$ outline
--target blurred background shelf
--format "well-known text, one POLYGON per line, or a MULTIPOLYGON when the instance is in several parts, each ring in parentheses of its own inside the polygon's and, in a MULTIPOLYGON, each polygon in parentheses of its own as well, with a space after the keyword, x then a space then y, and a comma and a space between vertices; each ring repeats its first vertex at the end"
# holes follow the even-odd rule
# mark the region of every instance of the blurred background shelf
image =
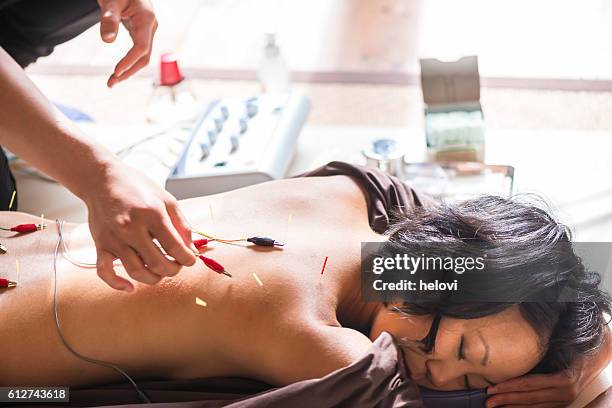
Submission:
MULTIPOLYGON (((478 55, 484 86, 542 87, 547 88, 612 90, 612 3, 606 0, 331 0, 181 0, 167 1, 153 0, 160 23, 152 61, 163 51, 180 51, 186 72, 201 78, 251 79, 258 60, 264 30, 277 30, 280 44, 293 70, 300 73, 299 77, 331 81, 375 82, 414 84, 418 83, 418 57, 454 58, 464 55, 478 55)), ((106 73, 130 45, 126 32, 118 38, 119 47, 100 44, 97 26, 73 41, 57 48, 54 54, 31 69, 35 72, 106 73)))

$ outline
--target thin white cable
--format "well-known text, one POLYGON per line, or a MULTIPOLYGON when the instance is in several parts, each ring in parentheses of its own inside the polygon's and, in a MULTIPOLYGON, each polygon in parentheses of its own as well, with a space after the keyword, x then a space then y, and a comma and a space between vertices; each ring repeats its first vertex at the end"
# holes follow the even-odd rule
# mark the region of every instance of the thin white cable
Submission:
POLYGON ((62 332, 61 327, 58 309, 58 300, 57 295, 58 291, 57 278, 57 262, 60 250, 60 247, 65 248, 65 245, 63 237, 63 229, 64 221, 56 220, 58 231, 58 239, 53 258, 54 283, 53 298, 53 306, 55 323, 57 332, 61 341, 68 350, 76 357, 86 362, 115 370, 117 372, 129 381, 144 403, 151 403, 151 402, 147 395, 143 392, 135 381, 121 368, 114 364, 100 360, 84 356, 73 349, 64 336, 62 332))
MULTIPOLYGON (((68 250, 66 242, 63 238, 63 234, 61 235, 62 257, 65 259, 75 266, 83 268, 96 268, 96 263, 92 263, 77 261, 72 258, 69 254, 69 250, 68 250)), ((63 221, 62 223, 62 228, 63 226, 63 221)))

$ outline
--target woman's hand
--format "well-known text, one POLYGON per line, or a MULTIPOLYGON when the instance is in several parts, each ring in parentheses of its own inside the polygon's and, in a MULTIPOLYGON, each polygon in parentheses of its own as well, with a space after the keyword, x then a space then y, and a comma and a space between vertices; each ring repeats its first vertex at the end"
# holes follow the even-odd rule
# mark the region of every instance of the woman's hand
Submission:
POLYGON ((487 408, 500 406, 517 408, 521 407, 542 408, 565 407, 575 400, 584 389, 611 361, 610 342, 609 331, 605 340, 598 352, 594 355, 580 360, 567 370, 553 374, 535 374, 527 375, 500 383, 487 389, 489 396, 486 403, 487 408))
POLYGON ((107 86, 112 87, 117 83, 128 78, 149 63, 154 35, 158 25, 153 9, 149 1, 145 0, 97 0, 102 13, 100 28, 100 32, 103 41, 110 43, 114 41, 118 33, 119 23, 123 23, 132 38, 133 46, 123 58, 117 64, 113 73, 108 79, 107 86))
POLYGON ((582 372, 565 371, 560 373, 550 374, 537 374, 527 375, 504 382, 488 388, 487 392, 490 396, 487 400, 486 407, 533 407, 542 408, 565 407, 575 399, 586 384, 582 379, 583 377, 582 372))
POLYGON ((175 198, 136 170, 118 162, 107 167, 98 183, 92 180, 91 189, 85 192, 82 197, 89 210, 89 226, 96 246, 98 275, 110 286, 118 290, 133 291, 133 286, 130 281, 117 275, 113 267, 113 260, 120 259, 128 275, 135 280, 149 284, 155 284, 163 277, 176 275, 182 266, 192 266, 196 260, 189 227, 182 215, 175 198), (154 240, 158 242, 165 251, 173 260, 164 255, 154 240))

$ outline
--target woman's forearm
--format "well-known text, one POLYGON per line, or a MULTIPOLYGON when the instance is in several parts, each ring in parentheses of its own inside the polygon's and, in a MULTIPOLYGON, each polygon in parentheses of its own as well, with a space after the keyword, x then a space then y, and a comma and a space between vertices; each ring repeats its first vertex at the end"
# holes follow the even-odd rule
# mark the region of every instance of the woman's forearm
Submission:
POLYGON ((90 186, 103 177, 108 167, 117 160, 108 150, 84 135, 50 103, 6 52, 0 48, 0 145, 4 146, 40 170, 57 180, 81 198, 86 195, 90 186))

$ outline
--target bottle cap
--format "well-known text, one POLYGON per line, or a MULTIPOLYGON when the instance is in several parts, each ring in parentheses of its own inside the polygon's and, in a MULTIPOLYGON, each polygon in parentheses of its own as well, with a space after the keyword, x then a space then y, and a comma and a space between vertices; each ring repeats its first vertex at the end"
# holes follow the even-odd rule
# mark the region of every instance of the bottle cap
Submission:
POLYGON ((269 31, 264 33, 266 45, 270 45, 275 46, 276 44, 276 33, 274 32, 269 31))
POLYGON ((271 58, 279 56, 280 52, 280 49, 276 41, 276 34, 273 32, 265 32, 265 45, 264 50, 267 57, 271 58))
POLYGON ((167 53, 161 55, 160 60, 160 84, 163 86, 170 86, 175 85, 182 81, 184 78, 181 73, 178 62, 178 58, 173 54, 167 53))

